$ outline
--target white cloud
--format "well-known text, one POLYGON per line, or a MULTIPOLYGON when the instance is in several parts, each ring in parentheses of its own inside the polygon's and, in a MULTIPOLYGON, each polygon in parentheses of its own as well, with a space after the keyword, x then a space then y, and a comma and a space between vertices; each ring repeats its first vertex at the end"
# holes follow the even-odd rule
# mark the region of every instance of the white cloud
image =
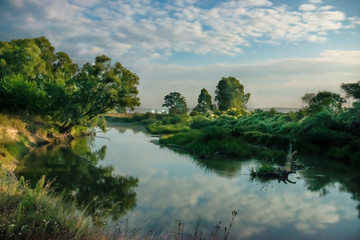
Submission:
POLYGON ((317 7, 315 5, 309 4, 303 4, 301 5, 300 5, 299 9, 303 11, 311 11, 316 10, 317 7))
POLYGON ((359 26, 360 24, 360 18, 356 16, 354 16, 347 19, 350 21, 350 24, 345 26, 344 28, 347 29, 352 28, 356 28, 358 24, 359 26))
POLYGON ((322 0, 309 0, 310 3, 315 4, 321 4, 322 2, 322 0))

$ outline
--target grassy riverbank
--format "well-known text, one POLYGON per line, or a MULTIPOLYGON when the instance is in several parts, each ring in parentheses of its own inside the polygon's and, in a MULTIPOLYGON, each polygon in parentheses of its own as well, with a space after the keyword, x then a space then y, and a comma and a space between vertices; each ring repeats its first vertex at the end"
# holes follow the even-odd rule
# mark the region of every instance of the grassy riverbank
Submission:
POLYGON ((0 192, 0 239, 9 239, 100 239, 98 235, 99 231, 93 224, 92 219, 83 212, 77 208, 75 202, 69 201, 64 201, 63 195, 58 195, 51 191, 48 185, 44 185, 45 180, 45 176, 39 180, 35 188, 30 188, 28 184, 23 178, 17 179, 13 173, 1 169, 0 174, 0 183, 1 187, 0 192))
MULTIPOLYGON (((105 239, 101 228, 97 227, 92 218, 83 211, 78 208, 75 201, 71 201, 65 200, 65 195, 60 194, 56 194, 51 190, 49 185, 45 185, 45 176, 39 180, 35 188, 31 188, 26 180, 22 178, 17 179, 13 171, 16 167, 19 159, 33 148, 42 144, 65 142, 67 140, 56 131, 52 124, 34 116, 20 116, 0 114, 0 225, 0 239, 105 239)), ((80 134, 80 130, 72 132, 74 135, 80 134)))
POLYGON ((87 131, 87 128, 81 127, 74 128, 71 133, 71 135, 64 135, 59 133, 56 123, 45 120, 37 116, 25 115, 18 115, 0 114, 0 166, 11 171, 16 167, 17 159, 19 159, 25 154, 33 148, 37 146, 52 143, 58 143, 67 142, 69 137, 74 137, 82 135, 87 131))
POLYGON ((148 113, 144 114, 136 114, 126 117, 113 115, 105 119, 112 121, 125 121, 140 124, 144 124, 150 133, 161 135, 159 143, 171 147, 183 149, 201 158, 210 158, 219 154, 246 158, 252 156, 264 159, 283 163, 290 146, 299 153, 320 155, 346 164, 360 166, 359 120, 359 105, 354 104, 353 108, 347 109, 340 113, 334 114, 326 111, 322 111, 315 114, 309 114, 302 110, 296 112, 282 113, 274 110, 266 111, 258 110, 238 115, 230 111, 202 114, 194 116, 184 115, 169 115, 148 113))

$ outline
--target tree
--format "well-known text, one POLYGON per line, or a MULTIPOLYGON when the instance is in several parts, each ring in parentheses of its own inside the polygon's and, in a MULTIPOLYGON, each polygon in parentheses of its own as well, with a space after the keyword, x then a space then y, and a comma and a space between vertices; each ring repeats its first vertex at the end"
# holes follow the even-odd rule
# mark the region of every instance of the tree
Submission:
POLYGON ((187 105, 185 99, 180 93, 176 92, 171 92, 171 93, 165 96, 164 99, 165 103, 161 106, 165 107, 169 107, 169 113, 172 114, 186 114, 188 111, 187 105))
POLYGON ((219 82, 216 88, 215 95, 216 93, 215 99, 217 102, 219 110, 224 111, 225 111, 232 108, 242 109, 246 109, 246 105, 250 97, 250 93, 244 93, 244 87, 236 78, 232 77, 226 77, 228 78, 223 77, 219 82))
POLYGON ((205 88, 203 88, 198 98, 198 103, 193 110, 193 111, 205 113, 208 111, 210 111, 214 110, 214 107, 212 101, 211 96, 205 88))
POLYGON ((86 63, 78 73, 72 78, 72 90, 69 97, 69 103, 63 108, 62 113, 59 117, 62 123, 61 130, 62 133, 69 133, 72 127, 76 125, 101 125, 102 121, 99 122, 98 116, 116 108, 126 107, 132 109, 141 104, 137 96, 138 92, 137 87, 139 83, 139 77, 134 73, 124 67, 118 62, 111 66, 111 59, 104 55, 96 57, 94 64, 86 63))
POLYGON ((311 114, 320 113, 318 112, 326 111, 330 113, 335 114, 342 112, 343 108, 343 105, 346 101, 338 94, 327 91, 321 91, 316 94, 312 93, 308 93, 306 94, 301 98, 304 103, 308 104, 309 105, 305 107, 305 110, 311 114))
POLYGON ((360 101, 360 81, 356 82, 358 83, 352 83, 344 84, 346 83, 341 84, 341 88, 344 92, 345 90, 346 96, 347 98, 351 97, 355 99, 356 101, 360 101))
POLYGON ((54 48, 45 37, 30 39, 23 39, 13 40, 9 42, 0 42, 0 87, 7 92, 2 91, 0 98, 0 103, 5 102, 7 104, 1 104, 2 109, 14 112, 19 111, 25 111, 29 113, 54 116, 57 110, 67 104, 66 100, 65 91, 71 79, 77 71, 78 67, 74 64, 66 53, 62 52, 54 53, 54 48))
POLYGON ((0 103, 1 109, 5 109, 11 112, 24 112, 32 114, 36 114, 43 111, 41 110, 46 102, 46 94, 43 90, 39 89, 34 81, 29 81, 24 79, 20 74, 16 75, 12 74, 4 77, 0 82, 0 103))
POLYGON ((96 57, 95 63, 87 63, 80 69, 70 58, 66 53, 62 52, 55 53, 55 49, 45 37, 30 39, 20 39, 7 42, 0 42, 0 109, 12 112, 22 111, 43 116, 49 116, 60 124, 60 133, 69 134, 71 130, 75 125, 92 126, 104 126, 104 120, 98 116, 110 110, 124 107, 132 109, 140 104, 137 87, 139 83, 139 77, 124 67, 118 62, 112 65, 110 58, 104 55, 96 57))

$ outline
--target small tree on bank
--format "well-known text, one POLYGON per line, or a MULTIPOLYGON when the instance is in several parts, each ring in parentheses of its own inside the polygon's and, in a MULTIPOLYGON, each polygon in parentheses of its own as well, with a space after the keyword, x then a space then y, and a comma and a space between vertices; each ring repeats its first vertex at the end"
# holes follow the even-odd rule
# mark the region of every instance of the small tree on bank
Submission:
POLYGON ((212 102, 211 96, 205 88, 203 88, 198 98, 198 103, 193 110, 193 112, 199 112, 206 113, 206 112, 215 110, 215 108, 212 102))
POLYGON ((187 114, 188 110, 187 105, 185 99, 180 93, 176 92, 171 92, 171 93, 165 96, 164 99, 165 103, 161 106, 165 107, 169 107, 169 113, 172 114, 187 114))
POLYGON ((239 109, 246 109, 246 105, 249 100, 250 96, 250 93, 244 93, 244 86, 234 77, 226 77, 228 78, 223 77, 219 82, 216 88, 215 95, 216 93, 215 100, 217 102, 219 110, 224 111, 234 108, 239 109))

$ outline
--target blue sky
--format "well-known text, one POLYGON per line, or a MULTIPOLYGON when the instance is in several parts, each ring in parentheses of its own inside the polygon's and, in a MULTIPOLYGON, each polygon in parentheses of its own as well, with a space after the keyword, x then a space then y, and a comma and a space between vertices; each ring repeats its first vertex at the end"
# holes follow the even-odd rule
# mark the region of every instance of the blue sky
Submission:
POLYGON ((234 76, 244 84, 246 91, 252 93, 248 107, 300 107, 302 103, 300 99, 305 93, 323 90, 340 92, 340 84, 346 82, 356 82, 360 80, 360 0, 205 0, 199 1, 189 0, 57 0, 0 0, 0 12, 2 19, 0 25, 0 41, 8 41, 12 39, 44 36, 48 38, 58 51, 66 51, 74 61, 80 64, 93 61, 96 55, 105 54, 122 64, 140 76, 139 95, 143 107, 160 106, 166 94, 176 90, 185 96, 189 106, 193 107, 202 88, 207 88, 214 98, 214 89, 221 77, 234 76))

